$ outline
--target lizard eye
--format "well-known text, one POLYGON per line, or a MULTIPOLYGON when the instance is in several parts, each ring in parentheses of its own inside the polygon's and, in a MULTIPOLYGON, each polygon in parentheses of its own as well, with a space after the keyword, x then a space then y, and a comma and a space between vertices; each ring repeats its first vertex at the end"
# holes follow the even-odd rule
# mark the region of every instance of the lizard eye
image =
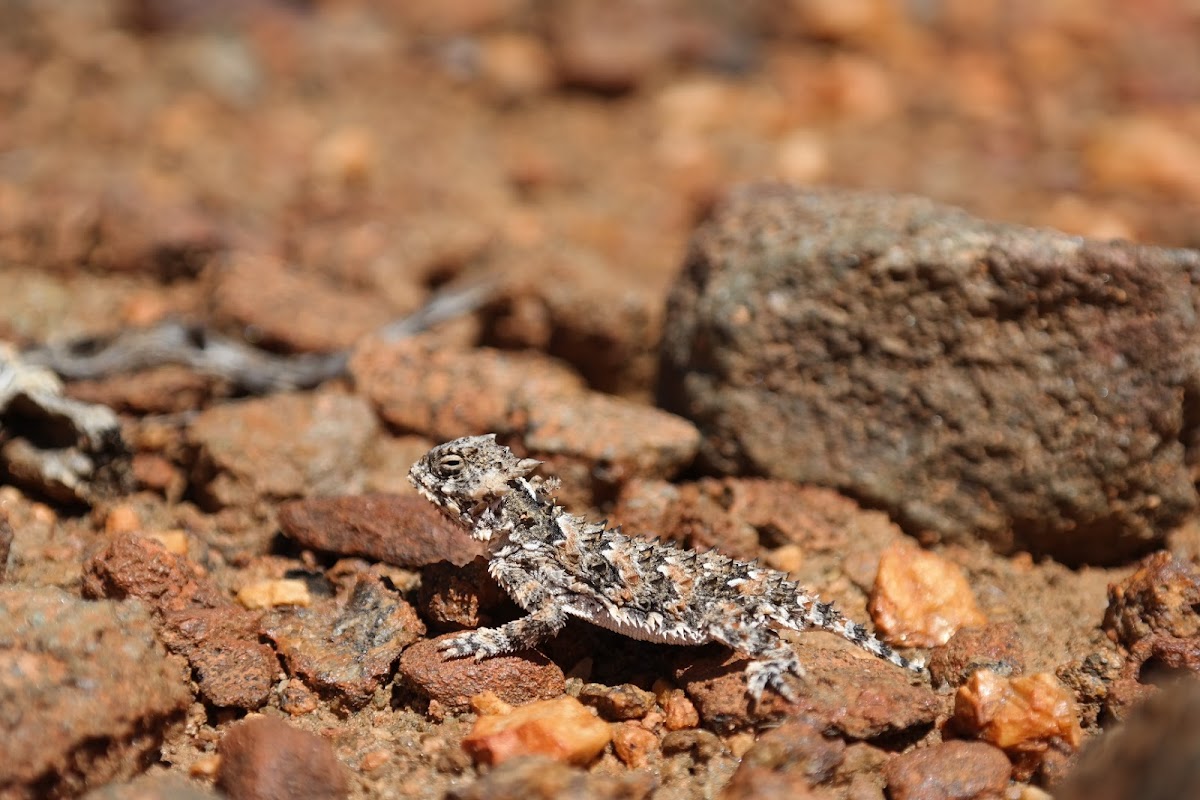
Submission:
POLYGON ((445 475, 451 475, 462 471, 465 464, 464 458, 457 454, 448 454, 441 457, 438 463, 438 470, 445 475))

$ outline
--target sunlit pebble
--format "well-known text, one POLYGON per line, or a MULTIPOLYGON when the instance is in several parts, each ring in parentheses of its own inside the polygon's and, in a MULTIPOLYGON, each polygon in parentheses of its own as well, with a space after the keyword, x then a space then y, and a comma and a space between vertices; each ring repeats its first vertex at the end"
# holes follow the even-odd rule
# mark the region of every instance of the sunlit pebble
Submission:
POLYGON ((136 532, 142 528, 142 522, 136 510, 129 505, 121 504, 110 509, 105 519, 105 532, 109 535, 136 532))
POLYGON ((198 758, 189 768, 189 775, 194 778, 209 780, 214 780, 219 769, 221 761, 220 756, 214 754, 198 758))
POLYGON ((370 772, 377 769, 391 759, 391 753, 385 750, 375 750, 364 755, 360 762, 359 767, 362 772, 370 772))

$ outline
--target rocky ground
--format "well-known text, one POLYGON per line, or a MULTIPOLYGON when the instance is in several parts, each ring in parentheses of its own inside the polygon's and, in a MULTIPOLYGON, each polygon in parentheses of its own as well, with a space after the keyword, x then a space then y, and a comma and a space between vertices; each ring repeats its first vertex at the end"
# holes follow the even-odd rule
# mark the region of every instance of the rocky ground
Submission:
POLYGON ((0 797, 892 798, 1189 797, 1200 752, 1195 684, 1175 682, 1200 670, 1200 532, 1195 478, 1200 456, 1200 232, 1200 15, 1185 4, 655 0, 316 2, 137 0, 53 4, 19 0, 0 5, 0 715, 0 797), (539 649, 480 662, 443 660, 438 638, 519 613, 487 575, 480 549, 407 486, 408 466, 436 442, 483 431, 544 462, 569 506, 640 534, 757 559, 802 581, 930 670, 916 679, 824 632, 792 637, 807 673, 797 702, 746 699, 742 657, 723 649, 641 644, 578 622, 539 649))

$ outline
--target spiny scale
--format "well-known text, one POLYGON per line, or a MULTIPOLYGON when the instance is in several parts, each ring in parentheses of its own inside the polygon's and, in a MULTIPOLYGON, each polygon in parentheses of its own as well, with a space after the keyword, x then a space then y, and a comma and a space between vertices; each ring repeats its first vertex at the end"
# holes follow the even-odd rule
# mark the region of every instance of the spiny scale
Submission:
POLYGON ((778 637, 779 629, 831 631, 892 664, 920 673, 924 665, 906 659, 780 572, 728 557, 714 551, 698 552, 657 540, 636 539, 564 511, 552 497, 559 482, 530 475, 540 462, 521 459, 491 435, 461 438, 435 447, 411 467, 409 480, 426 497, 488 547, 489 572, 528 615, 496 628, 483 628, 446 639, 441 648, 450 656, 480 659, 533 646, 560 630, 571 615, 640 640, 673 644, 720 642, 750 656, 747 691, 757 700, 768 685, 790 700, 795 696, 784 676, 804 674, 793 649, 778 637))

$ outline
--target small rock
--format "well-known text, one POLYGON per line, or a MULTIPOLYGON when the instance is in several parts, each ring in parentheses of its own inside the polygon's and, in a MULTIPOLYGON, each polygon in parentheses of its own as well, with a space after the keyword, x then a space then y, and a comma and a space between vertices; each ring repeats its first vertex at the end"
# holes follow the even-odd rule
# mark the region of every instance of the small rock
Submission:
POLYGON ((188 659, 198 686, 205 699, 213 705, 224 708, 257 709, 266 703, 280 671, 277 657, 270 647, 258 641, 259 617, 230 604, 215 608, 189 608, 164 612, 159 634, 169 649, 188 659))
POLYGON ((724 752, 724 746, 718 736, 710 731, 699 728, 668 732, 662 739, 661 748, 664 754, 690 753, 697 762, 708 761, 724 752))
POLYGON ((938 714, 940 704, 930 688, 910 685, 908 675, 897 667, 834 641, 827 645, 819 639, 831 641, 831 637, 814 633, 804 637, 801 657, 807 676, 803 681, 798 702, 792 706, 771 690, 765 692, 760 702, 754 704, 746 693, 745 658, 737 654, 696 658, 678 672, 676 679, 684 687, 706 725, 720 732, 729 732, 787 716, 801 716, 857 739, 865 739, 931 724, 938 714))
POLYGON ((243 607, 251 610, 266 609, 287 605, 305 607, 311 605, 312 601, 306 581, 293 579, 273 579, 253 583, 242 588, 236 595, 236 599, 243 607))
POLYGON ((1125 660, 1120 654, 1113 651, 1102 651, 1089 654, 1083 658, 1061 665, 1056 671, 1057 677, 1074 692, 1079 708, 1081 725, 1086 728, 1091 728, 1097 725, 1102 707, 1108 698, 1111 685, 1120 677, 1125 660))
POLYGON ((332 352, 350 348, 367 335, 387 324, 392 318, 407 309, 393 309, 382 298, 380 293, 362 290, 349 290, 322 277, 288 271, 282 264, 272 259, 241 256, 219 272, 213 296, 213 311, 215 319, 239 329, 253 330, 260 344, 296 352, 332 352), (297 325, 297 309, 304 309, 304 325, 297 325))
POLYGON ((216 784, 228 795, 239 800, 295 800, 348 797, 348 776, 329 743, 316 735, 297 729, 276 718, 263 716, 247 720, 232 727, 217 746, 221 760, 216 784))
POLYGON ((421 641, 408 648, 401 656, 398 671, 422 693, 448 710, 459 711, 469 709, 471 697, 489 690, 508 704, 519 705, 535 700, 557 697, 565 691, 565 679, 561 669, 535 650, 509 654, 478 661, 471 658, 447 659, 437 649, 438 643, 453 634, 421 641))
POLYGON ((519 756, 542 755, 571 764, 584 765, 592 761, 607 745, 611 738, 611 728, 575 698, 564 696, 515 708, 509 714, 480 717, 463 741, 463 747, 477 763, 494 765, 519 756))
POLYGON ((266 703, 279 666, 273 650, 258 641, 259 617, 233 604, 189 558, 172 553, 156 541, 130 533, 114 537, 107 546, 84 562, 82 592, 85 597, 120 599, 135 596, 155 610, 160 636, 172 651, 186 657, 192 666, 201 692, 215 706, 254 709, 266 703))
POLYGON ((827 737, 811 724, 801 721, 786 723, 765 733, 744 755, 725 792, 726 800, 740 800, 764 796, 781 798, 791 796, 788 792, 796 792, 802 797, 813 786, 829 780, 844 760, 847 745, 839 738, 827 737))
POLYGON ((591 800, 645 800, 658 783, 652 774, 642 771, 612 775, 580 770, 544 756, 535 755, 501 763, 480 778, 459 789, 451 790, 447 797, 451 800, 559 800, 563 798, 587 798, 591 800))
POLYGON ((470 629, 492 625, 494 610, 511 605, 508 595, 497 585, 488 572, 486 559, 480 556, 463 566, 443 562, 431 565, 424 570, 418 597, 418 606, 424 619, 435 629, 440 631, 470 629))
POLYGON ((948 741, 899 755, 890 760, 883 768, 891 800, 998 800, 1008 786, 1012 768, 1003 751, 991 745, 980 742, 948 741))
POLYGON ((1152 633, 1160 632, 1177 637, 1200 635, 1200 572, 1192 563, 1161 550, 1143 559, 1134 573, 1123 581, 1109 586, 1109 603, 1102 626, 1127 647, 1131 647, 1140 639, 1152 633))
POLYGON ((592 683, 583 685, 577 697, 583 703, 596 709, 602 718, 611 721, 620 721, 644 718, 655 707, 655 695, 630 683, 615 687, 592 683))
POLYGON ((369 338, 356 349, 349 367, 358 391, 372 403, 382 418, 401 431, 419 433, 439 442, 462 436, 493 432, 504 433, 523 428, 528 408, 555 402, 553 398, 583 390, 582 381, 574 372, 552 358, 528 353, 510 353, 484 348, 453 352, 426 337, 419 336, 389 343, 369 338), (476 391, 470 387, 487 387, 487 391, 476 391))
POLYGON ((467 564, 482 553, 482 547, 461 528, 448 520, 430 503, 420 496, 371 494, 366 495, 304 499, 284 503, 279 510, 279 523, 283 534, 304 547, 346 555, 359 556, 400 566, 419 567, 446 561, 459 566, 467 564))
POLYGON ((147 608, 139 602, 83 601, 55 588, 0 587, 0 662, 4 663, 0 680, 0 716, 5 728, 0 744, 0 796, 18 798, 77 796, 90 786, 135 775, 158 756, 159 749, 183 719, 192 697, 182 662, 168 655, 158 640, 147 608))
POLYGON ((960 628, 944 645, 934 648, 930 655, 928 666, 934 685, 960 686, 977 670, 986 669, 999 676, 1021 675, 1025 669, 1025 654, 1015 627, 1012 623, 1000 623, 977 627, 960 628))
POLYGON ((997 676, 986 670, 977 671, 956 693, 953 718, 955 727, 966 734, 990 743, 1013 755, 1040 755, 1054 745, 1060 745, 1076 751, 1083 739, 1072 696, 1052 674, 1044 673, 1010 679, 997 676))
POLYGON ((193 483, 205 502, 219 507, 252 505, 259 498, 278 500, 317 494, 334 494, 352 489, 353 478, 360 468, 366 448, 379 429, 372 410, 358 397, 330 392, 282 394, 264 398, 236 401, 207 408, 197 416, 188 429, 188 438, 199 453, 193 483))
POLYGON ((1189 678, 1200 674, 1200 636, 1186 637, 1177 637, 1155 634, 1139 640, 1130 651, 1122 673, 1123 677, 1135 679, 1144 684, 1162 685, 1176 678, 1189 678))
POLYGON ((699 715, 694 705, 680 689, 670 689, 661 699, 665 717, 663 725, 669 731, 679 730, 697 727, 699 723, 699 715))
POLYGON ((561 80, 565 83, 607 93, 630 90, 646 80, 651 74, 666 67, 672 57, 669 20, 665 15, 665 6, 633 0, 620 0, 599 5, 572 0, 554 5, 550 19, 551 43, 561 80))
POLYGON ((982 627, 988 622, 977 605, 969 583, 959 567, 936 554, 921 550, 911 545, 894 545, 882 554, 868 608, 880 637, 892 645, 926 647, 945 644, 960 627, 982 627))
POLYGON ((548 462, 543 472, 561 477, 565 492, 583 490, 578 499, 612 496, 623 483, 636 478, 670 478, 692 461, 699 443, 699 432, 687 420, 643 404, 595 392, 575 394, 536 404, 529 408, 528 428, 523 441, 530 455, 548 462))
POLYGON ((386 588, 379 578, 364 573, 359 575, 347 595, 316 604, 310 608, 275 613, 264 623, 263 631, 275 644, 289 671, 321 694, 333 697, 350 708, 360 708, 370 701, 376 691, 391 675, 392 666, 403 649, 423 635, 425 630, 414 609, 396 593, 386 588))
POLYGON ((613 726, 612 739, 613 749, 618 758, 630 768, 635 769, 645 766, 648 762, 652 754, 658 750, 659 744, 657 736, 637 723, 625 722, 613 726))
POLYGON ((1056 800, 1123 800, 1127 798, 1154 800, 1200 797, 1200 774, 1195 767, 1200 761, 1200 684, 1192 680, 1179 682, 1160 692, 1135 709, 1123 723, 1088 743, 1076 767, 1054 791, 1056 800))
POLYGON ((279 691, 279 705, 281 710, 293 716, 304 715, 316 710, 318 704, 316 695, 301 680, 293 678, 288 680, 279 691))

